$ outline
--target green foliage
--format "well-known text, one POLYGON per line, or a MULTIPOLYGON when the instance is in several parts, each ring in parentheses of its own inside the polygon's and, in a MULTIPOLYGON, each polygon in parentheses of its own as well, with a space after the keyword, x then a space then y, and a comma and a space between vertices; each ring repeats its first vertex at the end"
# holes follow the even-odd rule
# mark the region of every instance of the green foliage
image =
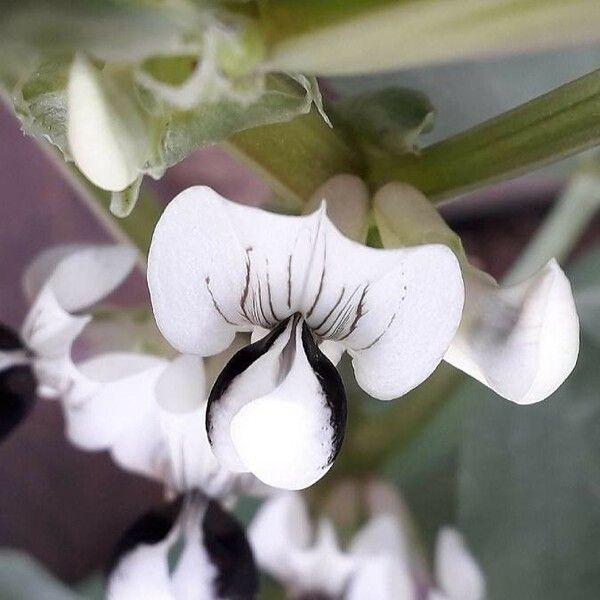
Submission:
POLYGON ((596 248, 579 259, 574 265, 571 271, 571 281, 574 288, 574 293, 582 329, 586 336, 600 347, 600 248, 596 248))
POLYGON ((368 149, 377 148, 395 155, 410 153, 418 153, 418 139, 421 134, 430 131, 433 126, 434 116, 434 108, 425 94, 415 90, 404 88, 387 88, 344 98, 335 105, 336 114, 352 134, 357 143, 364 146, 368 149))
POLYGON ((33 559, 22 553, 4 548, 0 553, 0 598, 7 600, 31 600, 35 599, 52 600, 83 600, 83 597, 70 590, 33 559))

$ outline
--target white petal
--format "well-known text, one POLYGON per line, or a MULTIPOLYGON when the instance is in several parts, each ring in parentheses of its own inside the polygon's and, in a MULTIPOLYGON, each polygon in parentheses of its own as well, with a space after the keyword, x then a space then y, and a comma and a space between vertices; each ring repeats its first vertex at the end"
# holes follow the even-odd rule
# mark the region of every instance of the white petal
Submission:
POLYGON ((82 378, 76 382, 71 391, 64 398, 67 433, 73 443, 83 448, 91 450, 108 449, 140 423, 156 423, 158 418, 158 407, 155 401, 154 388, 159 377, 167 365, 167 361, 146 355, 130 354, 109 354, 102 355, 78 365, 82 378))
POLYGON ((350 239, 361 242, 366 239, 368 228, 369 191, 364 181, 355 175, 345 174, 339 174, 330 179, 317 189, 310 198, 304 209, 305 214, 309 214, 319 209, 322 202, 326 201, 328 217, 343 234, 350 239))
POLYGON ((251 330, 257 325, 270 329, 294 313, 302 314, 319 339, 342 342, 352 353, 359 382, 371 394, 386 399, 400 395, 418 384, 434 370, 447 348, 458 325, 463 303, 462 279, 457 260, 446 247, 432 245, 406 250, 379 250, 365 247, 346 238, 338 232, 325 215, 323 207, 314 214, 303 217, 288 217, 230 203, 207 188, 191 188, 172 201, 157 226, 150 254, 148 279, 157 322, 167 338, 182 351, 204 354, 217 352, 231 342, 235 329, 251 330))
POLYGON ((133 247, 126 245, 97 245, 82 247, 67 255, 57 263, 48 281, 57 300, 64 310, 71 312, 79 311, 88 307, 102 299, 118 287, 129 274, 135 265, 137 257, 137 252, 133 247))
POLYGON ((261 491, 254 477, 248 474, 233 473, 222 467, 215 457, 210 446, 205 428, 206 412, 206 395, 203 362, 197 357, 184 355, 175 359, 159 377, 156 387, 156 397, 159 409, 160 433, 161 440, 169 457, 170 485, 179 490, 200 489, 209 497, 223 498, 233 493, 255 493, 261 491))
POLYGON ((485 582, 480 568, 467 548, 464 540, 460 533, 451 528, 444 528, 438 534, 435 553, 435 574, 438 586, 450 600, 482 600, 485 592, 485 582))
POLYGON ((455 334, 462 314, 464 291, 459 265, 454 255, 447 247, 440 245, 426 245, 397 251, 396 267, 371 284, 364 299, 361 318, 348 340, 357 382, 363 389, 376 398, 387 400, 403 395, 419 384, 433 372, 441 360, 455 334))
POLYGON ((444 359, 490 387, 500 395, 519 404, 529 404, 543 400, 555 391, 572 371, 577 359, 579 348, 579 324, 571 288, 568 280, 556 262, 552 260, 529 280, 510 287, 500 287, 490 278, 473 269, 466 273, 467 296, 463 323, 444 359))
POLYGON ((390 514, 381 514, 373 517, 360 529, 353 539, 350 548, 351 553, 358 556, 371 557, 383 554, 395 557, 404 562, 408 562, 409 558, 409 549, 407 537, 397 516, 390 514))
POLYGON ((28 300, 32 303, 44 285, 48 280, 58 264, 67 256, 87 246, 83 244, 66 244, 50 248, 39 253, 27 267, 23 275, 22 283, 25 294, 28 300))
POLYGON ((290 557, 290 568, 293 576, 286 582, 296 596, 302 597, 303 593, 309 596, 314 593, 317 597, 322 594, 326 597, 339 598, 344 591, 351 575, 356 567, 356 559, 340 551, 333 525, 328 520, 321 520, 318 525, 317 533, 314 545, 307 549, 293 553, 290 557))
POLYGON ((305 504, 301 495, 294 493, 283 493, 265 501, 253 519, 248 529, 248 536, 254 552, 257 563, 264 570, 279 580, 288 581, 294 576, 291 565, 290 558, 293 554, 308 547, 312 533, 305 504))
POLYGON ((73 62, 70 72, 67 90, 68 113, 67 134, 70 151, 77 166, 88 179, 100 188, 112 191, 122 191, 136 179, 146 160, 148 141, 148 129, 127 90, 115 83, 83 57, 78 55, 73 62))
MULTIPOLYGON (((291 321, 279 336, 270 350, 241 374, 224 384, 218 379, 213 390, 223 388, 218 397, 212 396, 208 423, 211 441, 218 457, 228 460, 231 453, 242 470, 250 471, 266 484, 286 489, 301 489, 307 487, 323 476, 331 466, 340 445, 345 425, 345 398, 341 381, 334 367, 319 352, 308 329, 300 322, 291 321), (261 391, 249 386, 248 370, 264 386, 264 381, 271 380, 270 390, 261 391), (323 364, 316 363, 312 353, 322 357, 323 364), (246 397, 242 406, 240 391, 245 391, 246 397), (321 369, 317 375, 313 369, 321 369), (275 366, 274 370, 264 367, 275 366)), ((221 378, 225 383, 230 377, 226 367, 221 378)))
POLYGON ((344 598, 348 600, 362 600, 366 599, 373 600, 417 600, 418 596, 416 587, 406 563, 393 556, 380 555, 380 556, 366 560, 358 568, 351 580, 344 598))
POLYGON ((87 316, 73 316, 62 307, 52 289, 48 284, 39 295, 25 318, 21 332, 21 336, 27 346, 39 359, 63 359, 69 355, 72 343, 80 334, 91 318, 87 316))
POLYGON ((142 545, 124 558, 110 578, 107 585, 107 600, 138 600, 142 598, 150 600, 177 600, 172 591, 167 560, 167 549, 163 544, 152 546, 142 545))

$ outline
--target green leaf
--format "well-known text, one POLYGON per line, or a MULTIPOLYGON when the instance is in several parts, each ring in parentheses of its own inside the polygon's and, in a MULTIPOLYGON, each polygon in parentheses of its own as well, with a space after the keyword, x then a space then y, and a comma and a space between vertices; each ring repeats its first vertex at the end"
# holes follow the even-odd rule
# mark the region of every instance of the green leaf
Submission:
POLYGON ((561 47, 594 42, 600 38, 600 4, 595 0, 488 0, 484 2, 457 0, 341 0, 259 0, 262 23, 266 32, 269 49, 269 62, 277 68, 326 75, 374 72, 518 51, 561 47))
POLYGON ((591 600, 596 598, 600 584, 597 551, 600 544, 600 405, 598 401, 600 349, 584 337, 578 365, 572 376, 551 398, 533 406, 518 406, 501 399, 480 386, 472 387, 472 400, 462 444, 459 493, 460 525, 467 535, 469 542, 487 577, 489 600, 504 600, 508 598, 558 600, 591 600))
POLYGON ((392 154, 418 153, 418 137, 432 129, 434 118, 434 108, 426 95, 418 91, 406 88, 386 88, 379 90, 345 98, 335 104, 336 114, 344 125, 350 130, 358 143, 371 147, 379 148, 392 154))
POLYGON ((371 179, 374 187, 393 180, 408 182, 432 199, 439 200, 501 180, 510 178, 594 146, 600 142, 600 69, 573 81, 516 108, 457 135, 425 148, 418 156, 407 155, 399 159, 388 157, 371 163, 371 179))
POLYGON ((2 549, 0 553, 0 598, 7 600, 83 600, 83 597, 76 594, 59 581, 36 561, 25 554, 14 550, 2 549))
POLYGON ((309 112, 314 102, 320 102, 320 96, 315 82, 304 87, 287 78, 268 77, 265 92, 256 101, 246 105, 236 101, 226 100, 214 103, 201 104, 190 111, 169 111, 167 106, 161 118, 164 124, 161 128, 161 138, 156 161, 152 167, 168 167, 182 160, 198 147, 223 141, 243 130, 263 125, 288 121, 298 116, 309 112))

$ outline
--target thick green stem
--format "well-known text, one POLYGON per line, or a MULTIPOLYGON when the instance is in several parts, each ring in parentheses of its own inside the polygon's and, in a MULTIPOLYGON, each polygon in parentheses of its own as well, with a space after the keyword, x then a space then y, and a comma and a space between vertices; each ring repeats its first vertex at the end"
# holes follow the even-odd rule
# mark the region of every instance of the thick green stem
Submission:
POLYGON ((591 73, 471 129, 424 149, 419 156, 408 155, 400 159, 386 158, 371 165, 371 183, 376 187, 395 179, 412 184, 435 202, 501 180, 511 178, 594 146, 600 143, 600 70, 591 73))
POLYGON ((354 149, 333 129, 328 126, 314 108, 309 114, 301 116, 287 122, 252 128, 235 135, 225 143, 225 148, 244 163, 264 177, 276 193, 297 206, 301 206, 320 185, 333 176, 340 173, 349 173, 364 175, 364 166, 360 152, 354 149))
POLYGON ((550 258, 554 257, 560 262, 564 261, 600 207, 600 166, 597 159, 595 163, 586 163, 583 167, 572 179, 566 187, 550 213, 536 234, 527 247, 511 268, 504 280, 505 284, 515 283, 526 278, 544 265, 550 258))

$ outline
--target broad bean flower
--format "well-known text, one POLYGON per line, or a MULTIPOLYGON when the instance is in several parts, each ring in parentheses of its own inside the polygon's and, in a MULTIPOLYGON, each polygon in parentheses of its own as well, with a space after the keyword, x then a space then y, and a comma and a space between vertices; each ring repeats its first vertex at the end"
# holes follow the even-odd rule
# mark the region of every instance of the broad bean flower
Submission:
POLYGON ((107 585, 107 600, 138 600, 144 598, 155 600, 251 600, 257 596, 258 580, 254 558, 243 528, 218 503, 195 493, 145 514, 128 529, 118 543, 108 572, 107 585))
POLYGON ((345 551, 340 549, 333 526, 327 519, 321 519, 315 534, 308 517, 304 502, 299 494, 287 493, 270 499, 264 503, 249 527, 248 534, 259 567, 281 582, 292 600, 365 600, 418 600, 425 597, 429 600, 483 600, 485 588, 483 576, 477 564, 468 550, 461 535, 455 529, 443 528, 438 535, 434 560, 435 577, 422 576, 415 557, 416 552, 407 533, 407 526, 399 515, 391 512, 374 515, 356 534, 345 551))
POLYGON ((0 405, 0 437, 4 437, 25 417, 35 400, 36 393, 43 396, 57 397, 67 392, 73 383, 74 367, 70 358, 71 346, 92 317, 81 312, 106 296, 120 284, 135 264, 136 256, 134 249, 124 246, 93 246, 71 245, 54 248, 43 253, 31 264, 24 277, 25 291, 32 301, 32 305, 19 332, 15 332, 4 326, 0 331, 0 391, 2 398, 0 405))
POLYGON ((400 183, 391 183, 382 188, 373 196, 374 211, 384 245, 390 247, 427 241, 444 243, 453 248, 461 262, 465 284, 465 305, 460 327, 444 357, 446 361, 483 383, 505 398, 519 404, 530 404, 543 400, 558 388, 574 368, 579 350, 579 323, 570 282, 554 258, 528 278, 514 285, 500 285, 492 277, 469 264, 458 237, 446 224, 428 200, 414 188, 400 183))
POLYGON ((215 455, 229 471, 253 473, 264 482, 275 487, 297 489, 309 486, 323 476, 331 466, 343 442, 346 418, 346 400, 341 378, 325 353, 338 358, 343 350, 351 356, 357 382, 368 394, 385 401, 402 395, 423 381, 437 367, 455 334, 462 314, 464 295, 459 262, 445 245, 430 244, 394 250, 370 249, 343 236, 328 218, 325 203, 311 215, 299 217, 279 215, 228 201, 207 187, 192 187, 170 202, 155 230, 149 256, 148 279, 155 316, 162 333, 181 352, 208 356, 226 349, 239 331, 267 331, 266 336, 236 353, 217 378, 209 398, 206 420, 208 435, 215 455))

